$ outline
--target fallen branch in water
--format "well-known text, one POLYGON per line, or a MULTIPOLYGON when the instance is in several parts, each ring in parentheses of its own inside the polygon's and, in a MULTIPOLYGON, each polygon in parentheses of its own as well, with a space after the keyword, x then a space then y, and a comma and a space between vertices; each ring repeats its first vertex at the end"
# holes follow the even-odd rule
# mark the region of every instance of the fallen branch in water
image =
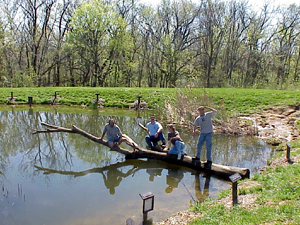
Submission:
MULTIPOLYGON (((125 138, 127 139, 126 143, 133 148, 131 151, 123 148, 115 144, 110 150, 118 152, 125 155, 126 159, 133 159, 144 158, 160 160, 173 164, 184 166, 192 169, 197 171, 204 172, 216 175, 226 179, 231 175, 236 173, 240 174, 244 178, 250 178, 250 173, 249 169, 245 168, 241 168, 229 166, 225 166, 216 164, 212 164, 211 168, 209 169, 204 168, 204 162, 195 161, 189 156, 183 156, 181 160, 177 160, 177 155, 170 155, 165 152, 160 152, 144 149, 138 146, 131 138, 126 135, 125 138)), ((48 124, 42 122, 41 124, 49 128, 45 130, 37 130, 32 133, 35 134, 44 133, 61 132, 74 133, 79 134, 93 141, 106 146, 109 147, 107 142, 95 136, 84 131, 73 125, 71 129, 66 128, 52 125, 48 124)))

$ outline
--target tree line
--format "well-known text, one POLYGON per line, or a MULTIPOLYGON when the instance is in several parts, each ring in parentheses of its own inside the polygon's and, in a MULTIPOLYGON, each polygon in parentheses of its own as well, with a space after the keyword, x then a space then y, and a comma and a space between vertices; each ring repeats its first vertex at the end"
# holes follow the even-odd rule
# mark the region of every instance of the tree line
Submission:
POLYGON ((289 85, 296 86, 299 82, 300 70, 300 6, 295 4, 284 7, 277 7, 267 3, 259 8, 254 8, 246 1, 202 0, 196 3, 189 0, 162 0, 158 6, 145 5, 135 0, 13 0, 0 0, 0 78, 2 87, 80 86, 103 87, 123 86, 134 87, 180 87, 184 86, 203 87, 285 87, 289 85))

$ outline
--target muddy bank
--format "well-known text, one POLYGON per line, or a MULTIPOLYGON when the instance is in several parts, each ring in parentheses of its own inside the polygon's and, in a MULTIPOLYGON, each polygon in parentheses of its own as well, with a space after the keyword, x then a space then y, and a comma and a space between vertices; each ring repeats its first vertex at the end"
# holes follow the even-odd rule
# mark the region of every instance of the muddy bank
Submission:
POLYGON ((300 134, 299 130, 296 126, 300 127, 300 113, 299 106, 294 105, 296 106, 278 107, 270 108, 267 110, 250 115, 233 118, 226 122, 222 121, 217 121, 215 128, 215 132, 233 135, 253 135, 259 138, 264 139, 277 139, 277 141, 286 142, 294 140, 298 138, 300 134))

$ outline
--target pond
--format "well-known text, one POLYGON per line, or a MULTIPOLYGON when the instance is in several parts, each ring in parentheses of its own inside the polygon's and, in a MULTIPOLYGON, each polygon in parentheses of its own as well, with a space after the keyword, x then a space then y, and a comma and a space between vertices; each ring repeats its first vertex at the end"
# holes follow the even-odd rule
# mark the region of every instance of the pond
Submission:
MULTIPOLYGON (((206 197, 216 198, 221 191, 232 188, 229 183, 217 178, 197 173, 189 169, 154 160, 125 160, 123 155, 111 151, 106 147, 91 141, 77 134, 59 133, 42 133, 33 135, 32 131, 43 129, 41 122, 69 128, 74 125, 96 136, 101 136, 104 126, 110 117, 114 117, 121 130, 129 136, 142 147, 147 148, 144 139, 146 132, 139 127, 138 123, 147 124, 149 112, 138 112, 128 110, 112 109, 100 110, 43 106, 37 107, 5 106, 0 109, 0 193, 0 220, 2 225, 39 225, 43 224, 78 225, 116 225, 125 224, 126 218, 132 218, 138 225, 142 220, 142 200, 139 194, 151 192, 155 195, 154 210, 147 215, 155 222, 163 220, 177 212, 188 208, 194 201, 203 201, 206 197)), ((231 137, 214 134, 213 139, 213 150, 212 155, 214 163, 233 166, 249 168, 252 175, 259 172, 266 164, 267 159, 272 156, 273 150, 258 139, 239 136, 231 137)), ((197 138, 193 138, 191 132, 186 130, 179 130, 183 139, 188 146, 187 151, 188 155, 195 156, 197 138)), ((122 142, 122 147, 130 149, 126 144, 122 142)))

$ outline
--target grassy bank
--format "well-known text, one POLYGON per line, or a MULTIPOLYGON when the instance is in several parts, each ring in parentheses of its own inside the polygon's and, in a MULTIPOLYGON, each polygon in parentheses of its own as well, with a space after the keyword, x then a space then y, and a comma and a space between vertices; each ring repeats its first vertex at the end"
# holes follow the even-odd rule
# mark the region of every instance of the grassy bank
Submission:
POLYGON ((203 203, 198 203, 194 205, 193 210, 201 213, 201 217, 189 224, 195 225, 202 224, 231 224, 290 224, 300 224, 300 167, 299 163, 300 145, 299 141, 292 142, 293 150, 291 154, 291 158, 294 163, 292 164, 287 163, 285 159, 285 152, 277 152, 276 156, 269 161, 269 166, 261 173, 255 176, 250 180, 246 180, 240 181, 238 185, 239 189, 239 200, 243 199, 243 203, 238 204, 233 207, 227 207, 224 203, 230 201, 231 193, 231 189, 220 194, 220 198, 217 200, 208 200, 203 203), (223 199, 227 196, 227 201, 223 199))
POLYGON ((162 104, 164 97, 171 95, 175 92, 171 89, 150 89, 128 88, 102 88, 76 87, 72 88, 66 87, 61 87, 57 88, 53 87, 43 87, 39 88, 0 88, 0 104, 9 103, 10 102, 6 99, 11 96, 11 91, 16 98, 14 104, 21 104, 28 103, 28 96, 33 97, 33 102, 36 104, 50 104, 51 99, 53 99, 55 92, 58 99, 54 104, 67 105, 82 105, 91 106, 96 99, 96 94, 99 94, 98 99, 103 102, 100 104, 104 107, 111 107, 128 108, 135 100, 136 102, 138 96, 141 96, 143 101, 147 102, 150 108, 152 108, 159 104, 162 104))
POLYGON ((56 92, 58 98, 54 104, 69 105, 79 105, 92 106, 96 98, 98 92, 102 107, 110 107, 129 108, 137 99, 141 95, 141 100, 147 103, 148 107, 153 109, 157 108, 161 108, 165 106, 165 102, 170 102, 176 107, 184 107, 184 103, 188 101, 194 104, 186 107, 197 107, 197 105, 210 105, 218 109, 222 108, 228 112, 243 114, 252 113, 258 110, 265 109, 275 105, 294 105, 300 103, 300 91, 294 91, 271 90, 259 89, 218 88, 207 89, 199 88, 184 89, 166 88, 115 88, 100 88, 76 87, 72 88, 64 87, 42 87, 40 88, 0 88, 0 104, 27 104, 29 96, 33 98, 34 104, 50 104, 56 92), (16 98, 13 103, 8 100, 11 95, 11 91, 16 98), (181 105, 178 105, 178 101, 181 101, 181 105))

